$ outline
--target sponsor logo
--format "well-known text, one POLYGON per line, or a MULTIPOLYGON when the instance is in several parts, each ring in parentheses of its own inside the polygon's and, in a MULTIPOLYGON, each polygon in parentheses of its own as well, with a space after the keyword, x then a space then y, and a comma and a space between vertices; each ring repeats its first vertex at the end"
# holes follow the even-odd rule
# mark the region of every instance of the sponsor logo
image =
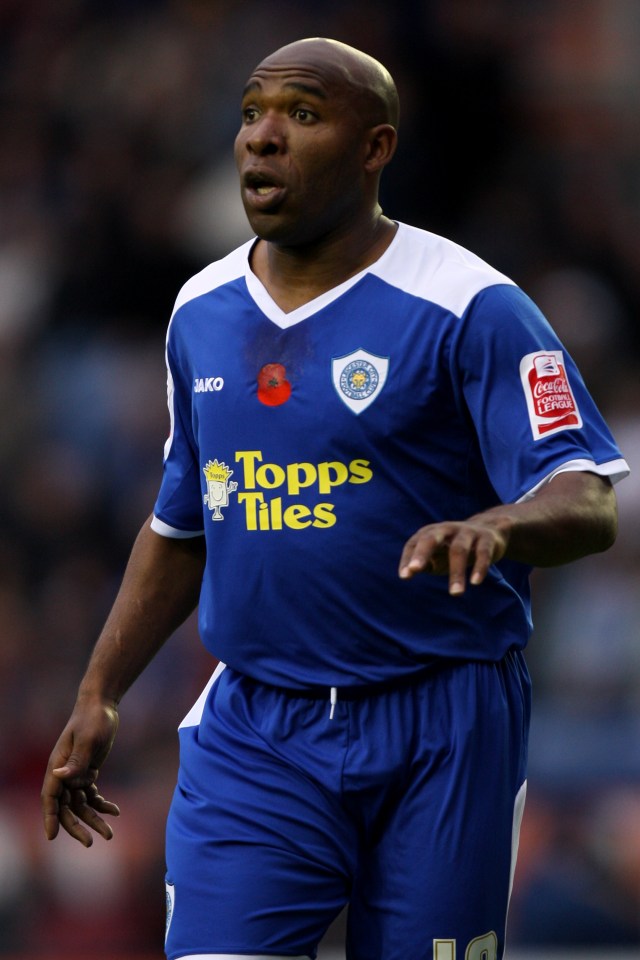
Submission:
POLYGON ((219 377, 214 377, 194 378, 194 393, 217 392, 221 391, 224 386, 224 378, 217 376, 219 377))
POLYGON ((566 429, 576 429, 582 427, 582 419, 568 379, 562 350, 533 353, 523 357, 520 363, 520 374, 534 440, 540 439, 566 429))
POLYGON ((360 349, 348 355, 337 358, 332 358, 332 379, 339 397, 354 413, 359 414, 369 406, 377 397, 383 388, 387 377, 389 362, 388 358, 378 357, 360 349))
POLYGON ((204 496, 203 501, 212 512, 211 520, 219 521, 224 519, 220 508, 229 506, 229 495, 237 490, 237 482, 228 480, 234 472, 226 464, 216 459, 207 463, 203 469, 207 484, 207 492, 204 496))
POLYGON ((207 485, 204 502, 212 512, 212 520, 224 520, 221 508, 230 506, 229 494, 236 493, 236 502, 242 509, 247 531, 303 530, 308 528, 327 529, 335 525, 338 519, 333 495, 336 488, 346 485, 352 488, 369 482, 374 476, 369 460, 355 458, 349 461, 297 462, 283 464, 264 462, 262 450, 236 451, 235 461, 240 479, 236 482, 229 479, 234 472, 222 461, 210 459, 203 469, 207 485), (302 490, 307 494, 305 503, 299 502, 302 490))

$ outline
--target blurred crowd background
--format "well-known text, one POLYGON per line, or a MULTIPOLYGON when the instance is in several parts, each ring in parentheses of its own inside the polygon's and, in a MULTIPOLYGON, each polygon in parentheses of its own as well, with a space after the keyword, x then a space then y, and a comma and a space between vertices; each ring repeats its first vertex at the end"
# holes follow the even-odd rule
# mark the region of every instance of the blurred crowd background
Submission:
POLYGON ((594 946, 640 948, 640 14, 637 0, 327 0, 320 4, 263 0, 0 0, 0 956, 108 960, 161 955, 164 905, 163 828, 177 762, 175 729, 212 670, 189 620, 122 703, 120 740, 103 776, 104 792, 123 807, 114 841, 85 850, 65 837, 47 845, 40 828, 38 794, 48 754, 70 711, 78 679, 115 593, 133 537, 154 502, 166 432, 164 345, 166 325, 178 288, 192 273, 248 237, 232 167, 232 143, 239 121, 239 93, 249 71, 269 51, 300 36, 327 35, 361 47, 383 61, 397 78, 402 102, 401 149, 384 182, 384 208, 389 215, 452 237, 510 275, 538 302, 573 353, 635 472, 620 487, 621 537, 611 553, 535 575, 537 630, 528 652, 535 688, 530 787, 510 922, 511 944, 522 949, 594 946))

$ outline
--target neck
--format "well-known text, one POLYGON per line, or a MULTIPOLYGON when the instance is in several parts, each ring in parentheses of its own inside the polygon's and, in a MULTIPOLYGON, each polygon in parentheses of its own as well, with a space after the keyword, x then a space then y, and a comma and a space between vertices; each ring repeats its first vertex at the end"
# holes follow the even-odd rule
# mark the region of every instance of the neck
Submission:
POLYGON ((368 220, 350 228, 346 234, 330 234, 311 243, 292 246, 261 240, 254 247, 251 263, 252 269, 275 301, 285 312, 289 312, 345 281, 376 261, 388 247, 396 232, 396 225, 382 214, 379 207, 368 220))

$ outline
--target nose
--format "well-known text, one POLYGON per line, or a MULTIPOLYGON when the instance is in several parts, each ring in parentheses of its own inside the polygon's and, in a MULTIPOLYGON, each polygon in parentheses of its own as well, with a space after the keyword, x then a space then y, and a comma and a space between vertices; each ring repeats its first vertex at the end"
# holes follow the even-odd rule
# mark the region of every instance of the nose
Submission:
POLYGON ((261 156, 278 153, 283 150, 286 142, 281 123, 273 115, 265 114, 247 129, 246 146, 248 151, 254 155, 261 156))

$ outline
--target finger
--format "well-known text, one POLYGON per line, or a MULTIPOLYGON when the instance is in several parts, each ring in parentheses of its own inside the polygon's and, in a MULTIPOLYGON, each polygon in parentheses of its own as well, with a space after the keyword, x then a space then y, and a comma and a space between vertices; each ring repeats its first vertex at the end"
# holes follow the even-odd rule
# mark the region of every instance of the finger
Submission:
POLYGON ((41 795, 41 807, 45 834, 50 841, 56 837, 59 831, 59 812, 60 802, 64 789, 62 782, 48 772, 44 780, 41 795))
POLYGON ((403 551, 399 569, 399 576, 403 579, 409 579, 417 573, 427 571, 434 555, 446 538, 445 530, 429 530, 420 532, 408 541, 403 551))
POLYGON ((449 594, 453 596, 457 596, 465 593, 466 585, 467 569, 469 565, 472 548, 472 539, 459 533, 449 546, 449 554, 448 558, 449 568, 449 594))
POLYGON ((59 801, 57 796, 51 795, 42 794, 42 811, 44 828, 47 839, 52 840, 58 835, 60 823, 59 820, 59 801))
POLYGON ((102 795, 98 793, 97 787, 94 785, 86 791, 87 795, 87 801, 93 809, 116 817, 120 815, 120 808, 114 803, 105 799, 102 795))
POLYGON ((472 568, 469 579, 472 585, 479 585, 484 581, 493 562, 493 542, 484 538, 478 541, 475 548, 475 561, 472 568))
POLYGON ((85 767, 79 763, 76 758, 70 757, 64 766, 54 768, 50 773, 57 779, 64 782, 64 786, 71 791, 78 790, 93 791, 99 773, 99 769, 95 767, 85 767))
POLYGON ((75 787, 80 789, 93 783, 97 776, 97 771, 95 767, 90 766, 90 761, 83 759, 77 754, 71 754, 63 765, 52 769, 53 776, 64 781, 68 786, 75 787))
POLYGON ((406 542, 403 548, 399 564, 398 571, 399 576, 402 578, 409 576, 408 565, 413 553, 417 537, 414 535, 406 542))
POLYGON ((61 807, 60 812, 59 820, 62 827, 72 838, 78 841, 87 848, 93 846, 93 837, 85 827, 80 822, 78 818, 69 807, 61 807))
POLYGON ((60 823, 57 809, 55 813, 44 813, 43 816, 44 828, 45 834, 48 840, 52 840, 57 837, 59 830, 60 823))
MULTIPOLYGON (((71 806, 71 810, 78 820, 85 824, 106 840, 110 840, 113 836, 113 829, 99 815, 93 807, 89 804, 83 791, 78 791, 74 794, 71 806)), ((79 823, 75 825, 79 828, 79 823)))
POLYGON ((78 817, 71 806, 70 795, 68 791, 65 791, 59 807, 58 819, 60 824, 67 833, 87 848, 93 845, 93 838, 89 831, 83 826, 78 817))

